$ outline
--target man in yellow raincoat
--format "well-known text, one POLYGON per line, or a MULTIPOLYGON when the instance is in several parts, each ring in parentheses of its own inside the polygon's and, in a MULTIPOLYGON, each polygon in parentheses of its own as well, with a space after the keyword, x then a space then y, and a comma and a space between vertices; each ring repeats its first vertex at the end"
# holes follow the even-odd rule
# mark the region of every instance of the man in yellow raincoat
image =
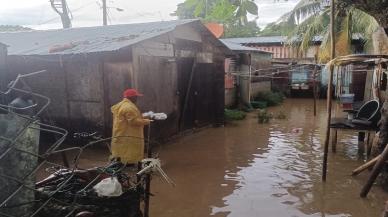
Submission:
POLYGON ((150 120, 143 118, 141 113, 136 105, 137 97, 144 96, 134 89, 126 89, 123 94, 123 100, 110 108, 113 114, 113 127, 111 147, 111 153, 112 151, 111 159, 117 160, 124 164, 136 164, 144 158, 144 126, 150 124, 150 120))

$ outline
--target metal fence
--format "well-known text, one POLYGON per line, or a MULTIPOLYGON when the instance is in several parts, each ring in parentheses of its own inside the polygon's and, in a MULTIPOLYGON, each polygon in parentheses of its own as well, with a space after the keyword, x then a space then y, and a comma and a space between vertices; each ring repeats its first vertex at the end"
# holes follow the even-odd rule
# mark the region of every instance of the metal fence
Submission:
POLYGON ((8 85, 8 89, 4 92, 0 92, 0 97, 6 97, 13 94, 32 97, 34 104, 24 107, 17 107, 7 104, 0 104, 0 216, 16 217, 75 216, 141 216, 140 202, 144 196, 144 188, 146 176, 127 175, 130 173, 124 172, 125 166, 116 162, 111 162, 102 167, 89 169, 79 169, 79 160, 86 149, 101 143, 109 142, 111 138, 97 140, 81 147, 61 148, 68 134, 65 129, 52 125, 41 123, 39 119, 40 114, 48 107, 51 101, 48 97, 33 92, 28 86, 24 79, 31 76, 38 76, 46 71, 40 71, 24 75, 20 75, 8 85), (108 198, 99 197, 92 188, 98 182, 107 177, 116 177, 122 185, 124 193, 120 197, 108 198), (51 134, 54 141, 47 145, 45 151, 39 153, 39 135, 44 132, 46 134, 51 134), (74 160, 66 167, 58 161, 58 156, 65 156, 65 153, 70 153, 74 160), (37 183, 37 178, 42 171, 48 171, 52 174, 37 183), (25 111, 29 111, 27 116, 25 111))

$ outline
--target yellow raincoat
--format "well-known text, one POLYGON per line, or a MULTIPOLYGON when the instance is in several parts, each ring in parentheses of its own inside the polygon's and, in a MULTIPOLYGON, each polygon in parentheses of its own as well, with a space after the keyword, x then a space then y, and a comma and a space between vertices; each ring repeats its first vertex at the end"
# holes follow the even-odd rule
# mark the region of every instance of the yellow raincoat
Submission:
POLYGON ((111 158, 120 158, 120 161, 125 164, 131 164, 136 163, 140 161, 144 158, 144 126, 149 124, 151 122, 147 119, 144 119, 138 108, 130 100, 125 98, 119 103, 111 107, 111 110, 113 114, 113 127, 111 147, 112 154, 111 158))

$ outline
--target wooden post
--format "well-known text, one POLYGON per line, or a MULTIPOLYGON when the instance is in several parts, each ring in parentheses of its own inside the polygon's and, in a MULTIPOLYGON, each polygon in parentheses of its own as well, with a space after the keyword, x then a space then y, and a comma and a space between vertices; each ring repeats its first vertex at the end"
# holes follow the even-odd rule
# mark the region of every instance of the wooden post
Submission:
MULTIPOLYGON (((151 186, 151 175, 149 174, 146 175, 145 184, 145 189, 144 208, 144 217, 149 217, 150 204, 151 186)), ((151 124, 148 125, 147 142, 147 158, 152 158, 152 149, 150 141, 151 137, 151 124)))
POLYGON ((315 117, 317 112, 316 109, 317 111, 316 104, 317 93, 316 88, 316 80, 317 66, 315 65, 313 73, 313 90, 314 106, 314 115, 315 117))
POLYGON ((329 78, 327 94, 327 121, 326 119, 327 124, 326 135, 324 145, 324 152, 323 163, 322 180, 325 181, 326 181, 327 173, 327 162, 329 145, 330 135, 330 126, 331 118, 332 98, 332 92, 333 74, 334 66, 332 65, 330 65, 329 74, 329 78))
POLYGON ((384 211, 382 217, 388 217, 388 201, 386 201, 384 211))
POLYGON ((371 132, 368 132, 367 137, 366 148, 367 146, 366 155, 367 159, 369 159, 371 154, 372 146, 371 136, 371 132))
POLYGON ((365 132, 359 132, 358 135, 358 152, 359 156, 363 156, 365 151, 365 132))
POLYGON ((332 152, 335 153, 336 153, 337 142, 338 138, 337 139, 338 133, 339 132, 335 129, 330 131, 333 133, 331 141, 332 145, 332 152))
POLYGON ((381 153, 381 158, 379 158, 375 165, 369 178, 367 182, 361 191, 360 196, 364 198, 366 197, 374 183, 376 179, 380 173, 385 163, 385 162, 388 158, 388 145, 386 145, 382 154, 381 153))
MULTIPOLYGON (((323 167, 322 180, 326 182, 327 172, 327 164, 328 152, 330 136, 330 125, 331 119, 332 97, 332 88, 333 78, 334 64, 330 64, 329 74, 329 78, 327 96, 327 124, 326 135, 324 145, 324 152, 323 167)), ((335 57, 335 31, 334 33, 335 27, 335 15, 334 17, 335 9, 335 4, 334 0, 331 0, 331 6, 330 25, 331 47, 331 59, 333 60, 335 57)))

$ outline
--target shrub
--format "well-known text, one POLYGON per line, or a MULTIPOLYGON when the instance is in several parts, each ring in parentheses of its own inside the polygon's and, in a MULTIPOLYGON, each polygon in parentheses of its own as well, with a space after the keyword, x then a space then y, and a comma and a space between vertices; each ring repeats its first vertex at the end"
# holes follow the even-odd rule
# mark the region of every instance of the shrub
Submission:
POLYGON ((255 101, 266 101, 268 106, 275 106, 281 104, 284 100, 285 96, 282 93, 278 92, 274 92, 269 91, 265 92, 262 92, 257 95, 255 99, 255 101))
POLYGON ((263 109, 259 111, 258 116, 258 123, 262 123, 261 124, 265 123, 269 123, 270 119, 273 117, 272 114, 268 113, 267 110, 263 109))
POLYGON ((242 111, 237 110, 225 109, 224 113, 225 117, 226 120, 230 121, 237 120, 241 120, 245 119, 246 115, 246 113, 242 111))
POLYGON ((267 103, 268 105, 267 101, 252 101, 251 104, 253 108, 258 109, 263 109, 267 108, 267 103))

